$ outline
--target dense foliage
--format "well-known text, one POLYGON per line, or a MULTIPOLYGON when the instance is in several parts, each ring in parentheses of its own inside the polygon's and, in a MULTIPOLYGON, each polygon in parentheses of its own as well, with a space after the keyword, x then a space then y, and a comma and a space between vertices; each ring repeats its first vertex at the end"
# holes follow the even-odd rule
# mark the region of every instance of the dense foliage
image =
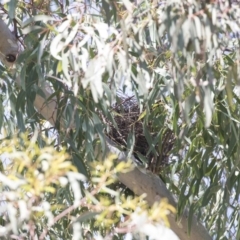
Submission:
POLYGON ((70 156, 64 150, 56 151, 46 139, 42 137, 45 146, 41 148, 35 143, 38 135, 36 132, 30 141, 23 135, 7 140, 2 141, 0 153, 4 161, 4 172, 0 174, 2 185, 1 199, 5 201, 2 205, 1 210, 1 239, 30 239, 35 238, 40 239, 44 239, 48 236, 52 239, 60 238, 65 239, 91 239, 98 236, 100 240, 102 235, 109 239, 113 235, 119 238, 129 232, 136 236, 139 234, 154 235, 158 234, 163 228, 163 224, 168 225, 167 215, 169 210, 175 212, 175 209, 165 201, 154 205, 151 209, 141 197, 137 197, 129 199, 118 191, 115 191, 109 187, 116 181, 117 173, 129 171, 132 167, 130 162, 117 164, 119 165, 114 164, 115 156, 110 156, 101 163, 96 161, 91 164, 91 182, 88 181, 85 176, 79 173, 69 160, 70 156), (80 183, 85 181, 85 189, 81 188, 80 183), (119 221, 122 216, 126 217, 126 221, 119 221), (152 232, 149 233, 149 224, 152 232), (116 226, 113 230, 112 226, 116 226))
MULTIPOLYGON (((239 146, 238 141, 240 134, 239 86, 240 66, 240 6, 238 1, 164 1, 130 0, 116 1, 107 0, 97 1, 19 1, 11 0, 1 6, 1 12, 18 37, 21 53, 17 60, 16 73, 1 66, 2 91, 0 123, 4 137, 11 139, 17 132, 39 132, 36 141, 39 148, 44 147, 43 135, 50 138, 59 152, 63 147, 79 173, 90 179, 94 176, 90 169, 96 158, 96 149, 100 146, 103 153, 106 149, 105 135, 111 133, 110 125, 118 129, 119 117, 122 111, 116 111, 116 106, 127 107, 122 102, 130 96, 134 96, 139 115, 130 126, 123 150, 138 157, 142 167, 152 169, 149 157, 164 163, 164 167, 154 168, 154 172, 160 175, 178 200, 178 212, 180 216, 185 206, 189 207, 189 231, 193 214, 200 219, 215 239, 240 239, 239 195, 240 191, 239 166, 239 146), (57 99, 58 103, 56 129, 52 128, 34 108, 34 101, 36 94, 44 96, 41 87, 47 80, 54 92, 48 100, 57 99), (141 123, 141 134, 145 136, 147 150, 144 156, 135 150, 137 123, 141 123), (20 79, 21 90, 12 85, 14 79, 20 79), (170 131, 172 135, 171 144, 166 135, 170 131), (168 147, 166 154, 161 153, 166 143, 168 147), (125 96, 117 94, 119 89, 125 96)), ((109 234, 112 228, 117 227, 117 221, 98 229, 91 225, 99 206, 93 198, 93 206, 88 205, 86 218, 74 209, 65 221, 57 223, 50 233, 68 240, 73 232, 57 231, 69 227, 70 221, 79 223, 78 227, 84 229, 83 218, 88 222, 89 233, 109 234)), ((55 197, 51 198, 52 194, 60 194, 65 207, 72 205, 67 201, 74 202, 72 193, 65 189, 57 193, 55 181, 49 189, 38 189, 51 206, 55 206, 55 197)), ((136 209, 124 204, 124 199, 117 210, 113 206, 111 214, 128 215, 136 209)), ((115 184, 104 188, 115 200, 119 193, 115 184)), ((146 207, 136 195, 130 202, 144 211, 146 207)), ((30 163, 33 169, 37 163, 35 154, 30 163)), ((97 188, 93 179, 89 187, 94 192, 97 188)), ((41 232, 43 227, 40 223, 34 230, 41 232)), ((47 218, 48 207, 43 218, 47 218)), ((164 204, 162 209, 170 207, 164 204)), ((103 220, 106 215, 99 215, 103 220)), ((79 183, 82 189, 85 184, 79 183)), ((166 219, 164 214, 160 219, 166 219)))

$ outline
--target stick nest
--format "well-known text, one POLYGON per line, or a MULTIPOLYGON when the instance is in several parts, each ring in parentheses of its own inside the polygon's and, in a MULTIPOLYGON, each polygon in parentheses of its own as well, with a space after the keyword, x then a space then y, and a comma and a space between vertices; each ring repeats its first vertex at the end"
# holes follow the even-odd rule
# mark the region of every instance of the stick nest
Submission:
MULTIPOLYGON (((157 145, 155 147, 155 151, 148 152, 150 148, 146 138, 144 134, 144 124, 143 119, 139 120, 140 113, 140 109, 136 100, 134 97, 130 97, 120 96, 120 103, 113 104, 111 111, 114 111, 114 116, 115 124, 105 119, 106 124, 107 122, 108 128, 107 135, 115 142, 122 146, 123 150, 130 151, 127 148, 127 140, 130 133, 133 133, 135 136, 135 142, 133 150, 133 154, 136 159, 140 160, 140 162, 146 165, 148 169, 155 173, 160 173, 163 168, 169 164, 169 155, 175 140, 175 137, 173 133, 170 129, 166 128, 162 137, 161 146, 157 145)), ((151 123, 148 123, 147 126, 148 130, 151 130, 151 123)), ((156 131, 151 134, 152 138, 156 135, 156 131)))

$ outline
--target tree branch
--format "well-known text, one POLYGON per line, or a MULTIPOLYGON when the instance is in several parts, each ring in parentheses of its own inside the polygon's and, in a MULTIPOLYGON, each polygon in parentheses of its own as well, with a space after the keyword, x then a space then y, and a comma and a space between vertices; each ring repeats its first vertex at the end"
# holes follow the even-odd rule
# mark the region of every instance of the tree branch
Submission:
MULTIPOLYGON (((177 205, 170 191, 166 187, 166 186, 160 178, 149 171, 145 169, 141 169, 138 165, 132 171, 125 173, 121 173, 118 177, 120 181, 130 189, 137 195, 146 194, 146 199, 149 205, 153 205, 155 201, 159 201, 164 198, 167 198, 169 202, 172 206, 177 207, 177 205)), ((191 236, 188 235, 188 212, 189 211, 185 210, 181 220, 178 224, 173 214, 170 215, 169 220, 171 228, 177 235, 181 240, 211 240, 212 238, 202 224, 197 221, 196 217, 193 217, 191 228, 191 236)), ((111 140, 107 139, 107 145, 110 152, 117 155, 119 160, 123 161, 127 159, 127 154, 119 150, 114 144, 111 140)))
POLYGON ((18 48, 17 41, 14 35, 9 29, 3 20, 0 17, 0 61, 4 64, 9 67, 12 67, 14 61, 12 62, 7 61, 7 56, 11 55, 15 57, 15 59, 16 59, 18 52, 18 48))

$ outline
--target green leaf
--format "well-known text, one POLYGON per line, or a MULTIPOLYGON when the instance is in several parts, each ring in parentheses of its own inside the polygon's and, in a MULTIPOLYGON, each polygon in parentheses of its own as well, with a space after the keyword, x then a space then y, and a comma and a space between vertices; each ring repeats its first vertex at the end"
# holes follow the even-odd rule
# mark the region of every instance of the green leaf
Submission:
POLYGON ((9 8, 8 14, 11 19, 14 19, 15 17, 15 13, 17 5, 17 1, 15 0, 11 0, 6 4, 8 4, 8 8, 9 8))
POLYGON ((213 109, 213 105, 211 93, 210 87, 209 86, 204 88, 204 102, 205 118, 205 127, 209 127, 211 123, 212 119, 213 109))
POLYGON ((192 234, 191 233, 191 229, 194 215, 194 204, 191 204, 188 214, 188 235, 192 234))
POLYGON ((128 158, 130 158, 133 153, 135 144, 135 134, 134 129, 132 133, 131 131, 128 135, 127 142, 128 158))
POLYGON ((2 129, 4 117, 4 112, 3 103, 2 96, 0 96, 0 129, 2 129))
POLYGON ((78 222, 85 222, 96 217, 100 212, 85 212, 87 213, 82 213, 80 216, 75 219, 73 223, 78 222))

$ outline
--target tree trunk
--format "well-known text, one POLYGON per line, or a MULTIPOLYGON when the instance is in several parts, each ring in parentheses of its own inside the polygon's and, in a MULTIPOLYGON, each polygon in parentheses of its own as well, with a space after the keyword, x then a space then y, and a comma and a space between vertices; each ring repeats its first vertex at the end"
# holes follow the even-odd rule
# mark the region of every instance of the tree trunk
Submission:
MULTIPOLYGON (((167 198, 170 204, 176 207, 176 203, 171 193, 159 177, 146 170, 136 166, 133 170, 127 173, 123 173, 119 174, 119 180, 134 192, 135 194, 140 195, 145 193, 147 202, 151 205, 155 202, 159 201, 163 198, 167 198)), ((181 240, 210 240, 212 239, 207 231, 202 224, 197 221, 194 216, 191 227, 191 234, 189 237, 187 233, 188 231, 188 213, 189 212, 185 211, 181 220, 178 224, 175 220, 175 216, 171 215, 169 218, 171 228, 181 240)), ((57 100, 52 98, 49 102, 45 100, 52 94, 50 86, 46 83, 45 85, 39 86, 46 95, 45 99, 37 94, 34 104, 38 112, 47 120, 54 126, 56 122, 57 114, 56 116, 57 104, 57 100)), ((0 60, 9 67, 13 67, 14 64, 6 60, 6 55, 11 54, 17 57, 17 42, 15 38, 6 25, 0 18, 0 60)), ((106 136, 106 141, 108 148, 109 152, 117 155, 120 161, 124 161, 127 159, 127 155, 123 152, 118 149, 113 142, 111 142, 106 136)), ((20 87, 20 78, 16 82, 20 87)))

